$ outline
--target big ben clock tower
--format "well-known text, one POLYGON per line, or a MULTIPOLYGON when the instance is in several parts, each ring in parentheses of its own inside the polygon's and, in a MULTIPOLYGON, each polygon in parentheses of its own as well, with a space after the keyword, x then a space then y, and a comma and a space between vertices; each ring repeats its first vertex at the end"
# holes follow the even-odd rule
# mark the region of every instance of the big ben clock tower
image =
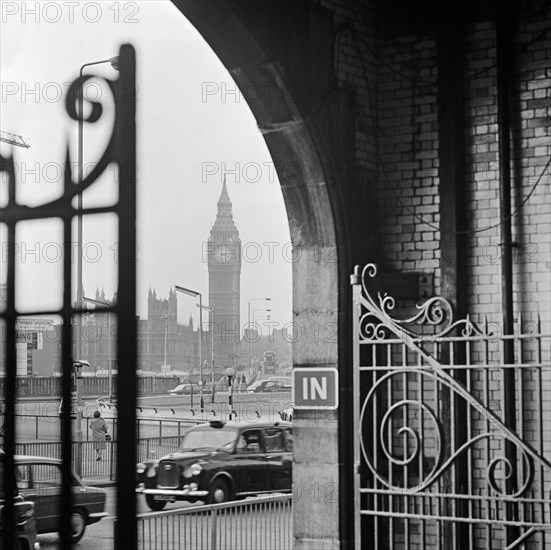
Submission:
POLYGON ((211 229, 207 246, 209 279, 209 305, 214 311, 215 335, 214 339, 215 351, 215 362, 217 367, 233 364, 232 356, 238 355, 239 342, 241 337, 240 320, 240 282, 241 260, 241 243, 238 231, 234 223, 232 213, 232 207, 224 178, 222 190, 217 205, 218 210, 215 222, 211 229))

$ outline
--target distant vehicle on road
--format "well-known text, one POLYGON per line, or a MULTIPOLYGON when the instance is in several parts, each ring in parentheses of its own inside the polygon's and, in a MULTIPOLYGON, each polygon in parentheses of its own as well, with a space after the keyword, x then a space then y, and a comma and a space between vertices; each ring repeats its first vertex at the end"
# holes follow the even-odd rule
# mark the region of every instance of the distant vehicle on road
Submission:
POLYGON ((199 386, 192 384, 179 384, 174 388, 168 391, 169 394, 174 395, 189 395, 193 392, 194 394, 199 393, 199 386))
MULTIPOLYGON (((14 459, 18 470, 17 482, 20 493, 24 498, 34 503, 36 522, 36 529, 39 534, 59 531, 60 519, 62 479, 62 460, 46 457, 16 455, 14 459)), ((83 537, 87 525, 95 523, 108 515, 105 509, 106 494, 103 489, 85 486, 79 476, 74 472, 72 473, 73 483, 72 541, 76 543, 83 537)))
POLYGON ((137 493, 144 494, 148 506, 155 511, 163 510, 167 502, 182 500, 192 502, 199 500, 209 503, 219 503, 255 495, 264 495, 274 493, 290 493, 292 480, 292 426, 287 422, 255 423, 212 421, 192 428, 186 433, 178 452, 172 453, 158 460, 148 460, 137 465, 137 493))
MULTIPOLYGON (((168 394, 173 395, 191 395, 192 392, 195 396, 200 394, 200 385, 195 383, 184 383, 177 385, 174 389, 168 390, 168 394)), ((215 391, 223 391, 227 390, 226 383, 222 377, 219 381, 215 382, 215 391)), ((209 380, 203 385, 203 393, 207 394, 212 392, 212 385, 209 380)))
POLYGON ((279 366, 275 359, 275 352, 271 351, 266 351, 263 356, 264 360, 261 362, 260 369, 261 374, 266 375, 272 375, 277 374, 279 366))
POLYGON ((261 393, 282 392, 291 391, 292 387, 290 381, 286 379, 282 378, 272 378, 265 380, 258 380, 252 384, 246 389, 247 393, 261 393))

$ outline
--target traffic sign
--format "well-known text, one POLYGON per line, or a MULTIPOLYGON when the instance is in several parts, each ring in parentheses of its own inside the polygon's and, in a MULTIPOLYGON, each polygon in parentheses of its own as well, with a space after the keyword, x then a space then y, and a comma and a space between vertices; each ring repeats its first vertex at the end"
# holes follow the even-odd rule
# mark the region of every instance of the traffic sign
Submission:
POLYGON ((311 409, 318 410, 323 409, 334 410, 338 408, 338 372, 336 368, 329 367, 325 368, 303 368, 299 367, 293 369, 293 385, 292 396, 295 409, 311 409))

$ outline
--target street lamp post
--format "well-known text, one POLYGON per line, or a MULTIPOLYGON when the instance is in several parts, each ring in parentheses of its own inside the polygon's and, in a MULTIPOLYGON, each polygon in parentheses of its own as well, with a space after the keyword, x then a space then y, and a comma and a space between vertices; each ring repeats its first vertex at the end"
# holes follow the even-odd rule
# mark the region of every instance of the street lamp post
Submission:
POLYGON ((225 372, 228 378, 228 385, 229 393, 228 391, 229 397, 228 395, 229 411, 229 419, 231 422, 232 418, 233 402, 233 389, 232 380, 235 374, 235 371, 233 367, 228 367, 225 372))
MULTIPOLYGON (((82 194, 83 190, 82 188, 84 179, 83 174, 83 138, 84 108, 84 87, 81 86, 79 97, 78 136, 78 181, 79 191, 77 197, 77 210, 78 210, 77 223, 77 302, 76 306, 79 311, 83 309, 83 301, 84 295, 82 266, 83 268, 83 242, 82 211, 83 207, 82 194)), ((115 70, 118 70, 118 57, 114 57, 104 60, 86 63, 81 66, 78 76, 82 79, 84 69, 89 66, 106 63, 110 63, 115 70)), ((82 314, 79 314, 77 326, 76 349, 76 357, 80 358, 82 350, 82 314)), ((75 432, 75 437, 77 441, 82 441, 82 417, 77 412, 75 432)))
MULTIPOLYGON (((214 326, 215 328, 214 319, 214 308, 207 306, 201 306, 203 310, 207 310, 211 312, 211 329, 212 327, 211 334, 211 382, 212 386, 211 391, 211 403, 215 403, 215 398, 214 375, 214 326)), ((201 307, 198 304, 197 307, 201 307)))
MULTIPOLYGON (((256 326, 256 320, 259 318, 267 318, 267 320, 270 320, 271 318, 269 314, 271 311, 271 309, 255 309, 254 311, 253 309, 252 321, 254 326, 256 326), (264 315, 256 316, 257 312, 267 312, 268 314, 269 315, 264 315)), ((253 341, 253 358, 257 358, 256 353, 256 338, 254 343, 253 341)), ((260 332, 260 340, 262 337, 262 332, 260 332)))
POLYGON ((163 314, 160 318, 164 320, 164 358, 163 365, 161 369, 165 375, 166 377, 167 359, 168 336, 168 316, 167 314, 163 314))
POLYGON ((111 311, 108 314, 108 356, 107 360, 108 372, 108 398, 110 402, 113 400, 113 396, 112 363, 112 357, 111 342, 112 338, 111 319, 111 311))
MULTIPOLYGON (((108 393, 109 401, 112 401, 112 375, 111 352, 111 310, 108 313, 108 355, 107 359, 108 373, 108 393)), ((97 305, 110 306, 109 302, 100 301, 83 296, 83 301, 91 303, 97 305)))
POLYGON ((248 358, 249 382, 251 378, 251 340, 250 336, 251 326, 251 302, 260 300, 271 301, 270 297, 265 298, 253 298, 248 300, 248 354, 248 358))
MULTIPOLYGON (((77 209, 78 211, 77 222, 77 307, 80 311, 83 307, 84 290, 83 287, 83 241, 82 210, 83 208, 82 187, 84 179, 83 174, 83 145, 84 101, 84 88, 82 85, 79 96, 78 137, 78 180, 79 192, 77 196, 77 209)), ((118 70, 118 56, 104 60, 86 63, 81 66, 79 73, 80 78, 82 79, 84 69, 89 66, 110 63, 115 70, 118 70)), ((78 333, 76 340, 76 356, 80 358, 82 347, 82 334, 81 319, 79 319, 79 323, 77 323, 78 333)), ((77 433, 81 427, 77 426, 77 433)), ((79 433, 82 435, 81 428, 79 433)))
POLYGON ((199 313, 200 317, 199 326, 199 361, 200 379, 199 383, 200 391, 200 402, 201 414, 204 414, 204 405, 203 382, 203 373, 202 350, 202 312, 203 308, 202 301, 202 297, 201 293, 196 291, 192 290, 176 285, 175 286, 175 290, 183 293, 190 296, 195 297, 199 297, 199 313))
MULTIPOLYGON (((74 407, 77 423, 77 429, 81 427, 82 417, 81 403, 82 395, 82 378, 81 369, 83 366, 90 367, 90 363, 85 360, 78 360, 73 362, 72 366, 74 383, 74 388, 72 389, 71 404, 70 410, 72 411, 74 407)), ((78 475, 82 477, 82 468, 83 460, 82 453, 82 432, 80 432, 80 439, 77 438, 81 443, 78 443, 75 454, 75 469, 78 475)))

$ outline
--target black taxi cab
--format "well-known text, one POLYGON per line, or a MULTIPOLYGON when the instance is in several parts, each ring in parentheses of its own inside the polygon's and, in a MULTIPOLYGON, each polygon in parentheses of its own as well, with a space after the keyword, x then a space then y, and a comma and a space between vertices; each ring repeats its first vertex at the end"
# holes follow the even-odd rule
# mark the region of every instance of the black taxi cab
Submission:
POLYGON ((259 495, 275 493, 290 493, 292 489, 292 424, 285 422, 262 422, 254 423, 213 421, 191 428, 185 435, 178 451, 160 459, 142 462, 137 465, 137 492, 144 494, 148 506, 155 511, 163 509, 167 502, 183 501, 194 502, 198 500, 212 504, 259 495))

